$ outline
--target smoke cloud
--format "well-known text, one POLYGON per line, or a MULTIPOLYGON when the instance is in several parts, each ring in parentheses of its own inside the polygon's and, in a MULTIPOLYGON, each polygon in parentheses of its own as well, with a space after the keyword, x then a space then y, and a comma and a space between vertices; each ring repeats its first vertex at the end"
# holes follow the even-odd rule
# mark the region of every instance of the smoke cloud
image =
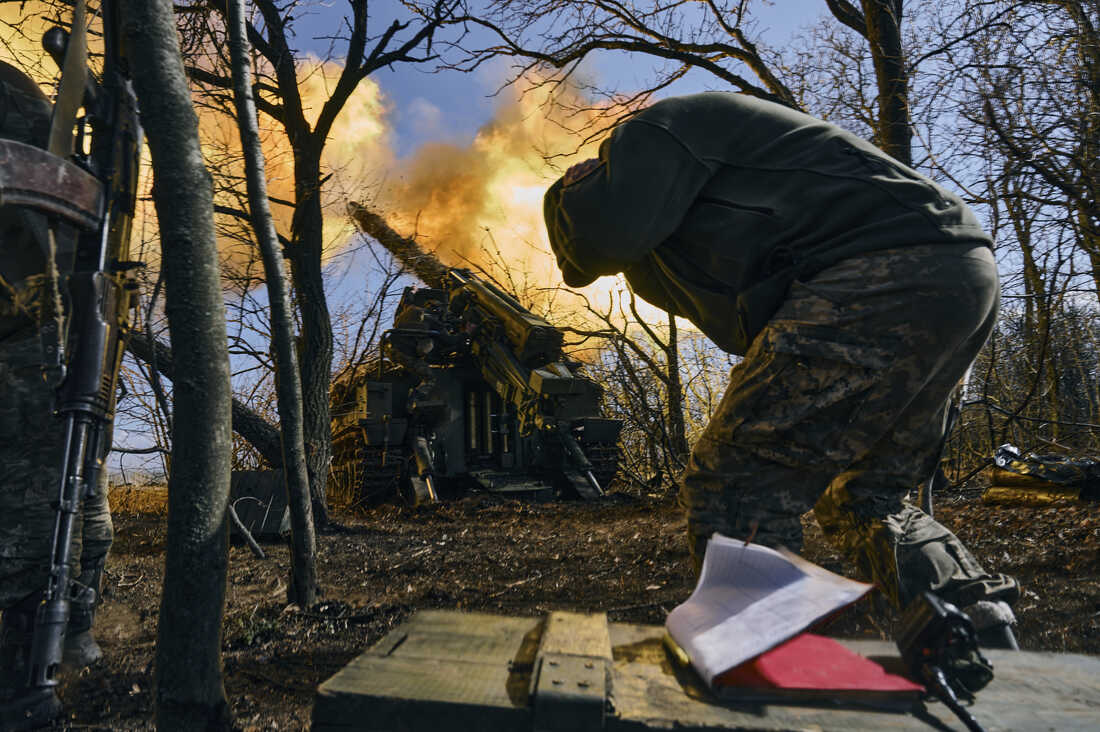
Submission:
POLYGON ((481 128, 469 145, 428 143, 409 158, 397 163, 396 173, 379 194, 377 204, 395 228, 407 235, 415 234, 420 242, 450 265, 477 265, 491 270, 506 266, 516 274, 543 287, 554 283, 556 270, 542 220, 542 195, 567 166, 596 155, 597 140, 578 146, 581 139, 573 130, 594 121, 599 113, 588 100, 581 99, 576 92, 558 87, 555 93, 573 95, 564 106, 550 105, 551 86, 532 84, 507 89, 493 119, 481 128), (577 115, 563 111, 569 106, 591 108, 577 115))

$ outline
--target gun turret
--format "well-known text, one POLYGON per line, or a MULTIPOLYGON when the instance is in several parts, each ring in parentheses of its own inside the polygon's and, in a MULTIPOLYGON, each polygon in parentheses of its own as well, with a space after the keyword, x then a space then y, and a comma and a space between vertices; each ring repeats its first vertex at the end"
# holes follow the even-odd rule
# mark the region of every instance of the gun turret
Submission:
POLYGON ((513 297, 502 291, 492 283, 463 269, 448 270, 447 286, 451 294, 452 309, 463 311, 470 307, 479 309, 496 320, 502 330, 502 335, 512 347, 517 358, 524 364, 537 366, 562 359, 563 333, 543 319, 524 307, 513 297))
MULTIPOLYGON (((405 406, 407 429, 428 441, 436 477, 469 473, 483 485, 528 482, 533 474, 569 492, 592 498, 603 494, 603 486, 613 477, 618 457, 616 445, 621 422, 600 417, 601 386, 584 375, 582 364, 565 356, 562 332, 486 278, 464 269, 446 267, 435 255, 423 251, 416 242, 393 231, 380 216, 353 202, 347 209, 360 228, 380 243, 431 289, 405 291, 395 317, 396 328, 384 337, 400 372, 421 376, 419 384, 409 387, 410 401, 405 406), (432 324, 418 332, 407 326, 418 321, 432 324), (434 303, 445 306, 438 313, 434 303), (438 341, 438 348, 424 341, 438 341)), ((387 416, 394 425, 402 406, 392 402, 373 411, 366 405, 365 431, 377 430, 376 421, 387 416)), ((425 479, 423 448, 416 469, 418 478, 425 479)), ((389 445, 402 440, 390 434, 389 445)))

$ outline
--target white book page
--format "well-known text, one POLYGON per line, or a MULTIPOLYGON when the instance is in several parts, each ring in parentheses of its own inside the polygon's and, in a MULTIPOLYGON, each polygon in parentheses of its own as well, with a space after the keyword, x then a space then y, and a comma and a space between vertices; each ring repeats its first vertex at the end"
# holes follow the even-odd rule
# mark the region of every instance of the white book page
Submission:
POLYGON ((717 675, 789 639, 832 612, 853 602, 870 590, 871 586, 841 577, 785 550, 776 550, 715 534, 709 541, 699 582, 690 598, 671 612, 665 622, 669 634, 687 653, 696 669, 709 685, 717 675))

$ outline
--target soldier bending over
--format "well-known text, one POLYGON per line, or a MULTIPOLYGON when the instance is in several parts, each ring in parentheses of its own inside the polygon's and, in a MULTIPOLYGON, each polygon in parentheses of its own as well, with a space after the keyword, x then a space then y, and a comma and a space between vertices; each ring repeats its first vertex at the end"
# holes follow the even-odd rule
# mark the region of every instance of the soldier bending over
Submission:
POLYGON ((950 395, 990 335, 998 311, 999 287, 991 240, 961 199, 847 131, 775 103, 724 92, 661 100, 618 126, 600 148, 599 157, 573 167, 547 191, 543 207, 550 240, 566 285, 580 287, 621 271, 640 297, 694 323, 721 348, 746 358, 734 369, 722 402, 695 447, 682 480, 681 499, 687 510, 690 549, 698 571, 708 537, 717 532, 801 550, 801 515, 812 508, 827 537, 900 608, 927 589, 968 612, 987 644, 1011 643, 1012 604, 1020 593, 1014 578, 986 572, 952 533, 903 499, 935 470, 950 395))

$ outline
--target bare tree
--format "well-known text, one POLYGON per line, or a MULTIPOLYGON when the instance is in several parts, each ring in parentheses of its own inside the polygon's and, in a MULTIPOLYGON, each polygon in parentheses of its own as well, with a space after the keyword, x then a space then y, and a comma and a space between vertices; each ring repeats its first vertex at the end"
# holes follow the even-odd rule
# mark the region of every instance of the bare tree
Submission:
POLYGON ((1052 203, 1065 214, 1059 224, 1074 235, 1077 248, 1088 257, 1094 288, 1100 298, 1100 8, 1092 0, 1019 0, 1007 4, 1011 15, 981 47, 988 56, 974 60, 982 72, 976 83, 983 102, 984 119, 997 152, 1012 163, 1007 173, 1017 176, 1026 175, 1031 180, 1022 196, 1049 209, 1052 203))
POLYGON ((247 189, 253 227, 263 255, 264 269, 271 315, 272 336, 276 358, 276 379, 282 440, 283 470, 291 516, 292 544, 291 578, 288 584, 288 600, 306 609, 314 604, 317 594, 316 565, 316 543, 312 517, 303 430, 301 382, 293 338, 293 321, 286 285, 281 254, 268 199, 265 168, 252 93, 250 54, 246 39, 243 0, 228 0, 228 21, 238 128, 246 162, 247 189))
POLYGON ((489 0, 481 9, 455 18, 452 22, 484 30, 490 40, 477 47, 473 41, 448 44, 447 67, 473 71, 489 61, 502 58, 513 60, 511 80, 526 78, 536 88, 567 83, 588 93, 593 101, 589 106, 573 94, 551 94, 550 98, 576 116, 580 145, 602 135, 625 114, 648 103, 654 96, 692 71, 706 72, 723 87, 798 108, 798 99, 777 75, 753 40, 751 3, 744 0, 679 0, 651 5, 593 0, 489 0), (586 82, 578 70, 583 60, 600 52, 630 53, 651 57, 664 62, 644 88, 623 91, 586 82))
POLYGON ((853 30, 864 39, 873 62, 877 91, 876 100, 878 112, 874 127, 874 142, 886 152, 907 165, 912 164, 909 87, 909 61, 903 50, 902 31, 904 0, 861 0, 859 9, 847 0, 826 0, 829 10, 838 21, 853 30))
POLYGON ((604 399, 607 413, 624 420, 622 467, 626 479, 651 491, 668 489, 685 466, 689 447, 687 430, 684 379, 679 350, 680 340, 675 317, 669 316, 664 327, 653 327, 639 314, 637 299, 632 291, 620 291, 610 296, 606 305, 595 304, 585 296, 575 293, 583 302, 584 315, 576 325, 558 321, 564 331, 580 338, 569 345, 580 353, 589 352, 587 368, 605 388, 604 399))
POLYGON ((169 479, 169 515, 166 544, 165 577, 159 618, 156 663, 156 718, 160 729, 229 729, 231 716, 222 681, 221 628, 225 602, 228 541, 226 516, 230 475, 230 384, 224 315, 213 221, 211 178, 202 162, 195 114, 178 44, 172 4, 167 0, 126 3, 126 41, 131 53, 134 78, 155 171, 154 196, 158 215, 166 290, 166 305, 176 366, 172 475, 169 479))
MULTIPOLYGON (((263 459, 270 468, 282 468, 281 438, 279 430, 271 424, 260 414, 251 409, 238 399, 233 398, 231 405, 233 431, 247 442, 263 459)), ((141 333, 132 333, 128 342, 128 349, 138 362, 147 364, 151 370, 154 364, 159 373, 171 380, 175 373, 175 361, 170 347, 162 342, 153 340, 141 333)), ((157 441, 161 446, 166 448, 170 445, 165 441, 157 441)))
POLYGON ((1100 54, 1097 50, 1100 9, 1095 3, 1072 0, 969 0, 945 9, 951 15, 937 25, 955 41, 945 44, 927 116, 951 120, 954 132, 947 137, 937 164, 949 168, 986 214, 1002 255, 1004 313, 990 349, 982 355, 959 434, 953 446, 963 476, 980 467, 998 445, 1009 440, 1026 449, 1045 449, 1053 445, 1083 449, 1095 444, 1092 390, 1096 317, 1100 262, 1096 247, 1100 131, 1100 54))
MULTIPOLYGON (((741 92, 804 110, 804 100, 798 92, 798 77, 788 77, 776 53, 755 40, 754 2, 746 0, 676 0, 651 6, 598 0, 555 0, 546 3, 529 0, 492 0, 483 11, 460 18, 463 24, 479 26, 489 32, 494 41, 478 48, 458 47, 448 60, 455 68, 472 69, 498 56, 514 59, 514 77, 557 72, 546 84, 575 79, 580 62, 600 51, 626 52, 651 57, 665 62, 644 90, 622 93, 615 89, 593 89, 599 98, 616 102, 595 118, 606 123, 592 128, 587 115, 582 130, 597 136, 625 112, 642 105, 689 72, 705 72, 722 88, 741 92)), ((861 50, 871 61, 875 77, 874 110, 870 120, 875 143, 906 164, 911 163, 911 134, 909 114, 909 76, 912 59, 906 55, 903 39, 904 0, 823 0, 823 6, 840 25, 855 32, 865 45, 861 50)))
MULTIPOLYGON (((261 73, 254 85, 258 110, 278 125, 293 151, 294 200, 283 202, 294 208, 290 231, 285 238, 300 321, 304 429, 314 521, 322 528, 329 522, 325 488, 331 457, 329 395, 333 350, 331 319, 324 288, 323 247, 325 240, 321 191, 329 176, 322 167, 322 153, 336 121, 359 83, 377 70, 399 63, 418 63, 433 59, 432 42, 443 22, 452 17, 459 0, 438 0, 413 6, 405 19, 392 21, 380 34, 371 33, 367 0, 352 0, 348 15, 333 23, 332 46, 342 48, 340 72, 311 124, 300 90, 300 54, 295 48, 294 17, 302 3, 255 0, 259 23, 246 23, 247 36, 258 56, 256 61, 261 73)), ((201 50, 188 71, 204 93, 216 97, 233 88, 226 58, 220 44, 226 21, 226 4, 209 0, 181 21, 192 44, 201 50)))

